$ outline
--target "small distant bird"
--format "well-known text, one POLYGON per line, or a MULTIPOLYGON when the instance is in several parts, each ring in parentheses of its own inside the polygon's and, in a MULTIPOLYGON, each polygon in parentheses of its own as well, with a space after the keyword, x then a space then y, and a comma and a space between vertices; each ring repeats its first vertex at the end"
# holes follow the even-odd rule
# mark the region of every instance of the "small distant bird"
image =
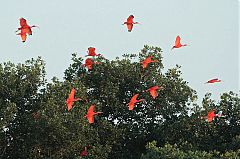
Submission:
POLYGON ((181 40, 180 36, 177 36, 175 42, 175 46, 172 47, 172 49, 177 48, 179 48, 183 46, 187 46, 187 44, 182 45, 180 41, 181 40))
POLYGON ((88 58, 85 60, 85 64, 81 65, 84 67, 87 67, 89 71, 90 70, 92 69, 92 65, 95 64, 100 64, 98 62, 94 62, 92 58, 88 58))
POLYGON ((39 27, 35 25, 31 26, 28 25, 26 19, 22 18, 20 18, 20 28, 17 28, 19 29, 15 32, 19 31, 21 32, 16 35, 20 35, 22 39, 22 42, 25 42, 27 37, 27 35, 32 35, 32 31, 31 28, 35 27, 39 27))
POLYGON ((74 95, 75 97, 76 90, 73 88, 72 87, 71 93, 69 95, 68 100, 67 98, 66 103, 68 107, 68 111, 70 111, 72 108, 72 106, 75 101, 79 101, 80 99, 81 98, 77 98, 75 99, 74 95))
POLYGON ((158 95, 157 90, 161 89, 163 88, 158 86, 154 86, 145 91, 149 91, 151 96, 152 96, 154 100, 158 95))
POLYGON ((86 156, 88 155, 87 148, 86 146, 82 152, 81 150, 80 156, 83 156, 81 157, 86 156))
POLYGON ((136 103, 143 101, 145 100, 143 99, 137 100, 137 98, 139 95, 140 94, 135 94, 131 99, 129 103, 128 102, 129 110, 133 110, 136 103))
POLYGON ((206 82, 205 84, 208 83, 213 83, 220 82, 222 81, 217 78, 213 79, 212 79, 206 82))
POLYGON ((158 62, 158 60, 152 60, 153 56, 151 56, 147 57, 144 61, 140 62, 142 63, 142 67, 145 68, 147 67, 149 63, 156 62, 158 62))
POLYGON ((88 50, 88 55, 85 56, 103 56, 100 54, 98 54, 94 51, 97 50, 93 47, 89 47, 88 50))
POLYGON ((128 32, 131 32, 133 28, 133 24, 140 24, 137 22, 133 22, 134 17, 135 16, 131 15, 127 18, 127 22, 123 22, 125 23, 122 25, 126 24, 128 29, 128 32))
POLYGON ((216 117, 220 117, 223 115, 219 114, 215 114, 215 110, 211 110, 213 111, 208 112, 208 117, 207 115, 208 122, 212 122, 215 117, 218 116, 216 117))
POLYGON ((93 105, 92 104, 88 110, 87 115, 84 116, 85 118, 86 116, 90 124, 94 123, 94 115, 96 115, 104 112, 94 112, 94 107, 96 106, 93 105))
POLYGON ((210 111, 209 111, 207 116, 202 118, 207 118, 207 120, 209 123, 213 121, 216 116, 218 117, 222 117, 223 116, 222 113, 220 110, 221 113, 217 114, 215 114, 215 109, 214 109, 210 111))

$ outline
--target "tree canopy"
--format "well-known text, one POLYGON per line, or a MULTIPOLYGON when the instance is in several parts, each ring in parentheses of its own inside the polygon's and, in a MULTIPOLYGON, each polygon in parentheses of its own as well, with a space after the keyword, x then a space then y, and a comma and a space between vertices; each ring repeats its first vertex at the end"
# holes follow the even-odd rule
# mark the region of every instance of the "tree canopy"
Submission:
POLYGON ((40 57, 26 61, 25 63, 16 65, 10 62, 0 64, 0 158, 73 158, 113 159, 166 158, 211 158, 234 156, 239 157, 240 149, 240 98, 233 92, 223 93, 218 103, 212 100, 210 92, 206 94, 201 105, 196 104, 197 94, 181 76, 180 65, 174 68, 164 69, 162 61, 161 48, 146 46, 137 54, 125 54, 120 58, 110 60, 100 56, 92 58, 94 62, 91 70, 83 67, 84 59, 76 54, 72 54, 72 64, 65 70, 63 81, 53 77, 51 82, 46 81, 45 63, 40 57), (85 116, 91 104, 95 106, 95 111, 104 112, 94 116, 95 122, 90 124, 85 116), (81 100, 74 102, 72 109, 68 111, 66 101, 72 88, 76 90, 75 96, 81 100), (218 112, 222 111, 222 116, 217 117, 211 122, 207 122, 204 117, 209 111, 214 109, 218 112), (132 111, 128 109, 128 104, 134 94, 139 94, 138 99, 144 99, 144 101, 137 103, 132 111), (158 95, 155 99, 147 90, 154 86, 159 86, 158 95), (156 61, 143 68, 141 62, 150 56, 156 61), (81 155, 84 150, 88 151, 86 155, 81 155))

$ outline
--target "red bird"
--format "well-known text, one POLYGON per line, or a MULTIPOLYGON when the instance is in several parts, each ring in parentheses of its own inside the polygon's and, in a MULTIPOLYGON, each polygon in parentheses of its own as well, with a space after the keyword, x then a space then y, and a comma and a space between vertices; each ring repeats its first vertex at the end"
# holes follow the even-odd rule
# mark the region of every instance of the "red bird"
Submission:
POLYGON ((86 156, 88 155, 87 148, 86 146, 84 149, 80 154, 80 156, 83 156, 81 157, 86 156))
POLYGON ((128 32, 131 32, 133 27, 133 24, 140 24, 137 22, 133 22, 133 20, 134 16, 132 15, 131 15, 127 18, 127 22, 123 22, 125 23, 122 25, 126 24, 128 29, 128 32))
POLYGON ((137 98, 139 95, 140 94, 135 94, 131 99, 129 103, 128 102, 129 110, 133 110, 134 107, 136 103, 143 101, 145 100, 143 99, 137 100, 137 98))
POLYGON ((68 100, 67 98, 66 103, 68 107, 68 111, 70 111, 72 108, 73 103, 76 101, 80 100, 80 98, 75 98, 77 99, 74 98, 76 90, 73 88, 72 87, 71 93, 69 95, 68 100))
POLYGON ((89 47, 88 50, 88 55, 85 56, 103 56, 100 54, 98 54, 94 51, 97 50, 93 47, 89 47))
POLYGON ((158 62, 158 60, 152 60, 153 56, 151 56, 147 57, 144 61, 140 62, 142 63, 142 67, 145 68, 147 67, 149 63, 156 62, 158 62))
POLYGON ((212 79, 206 82, 205 84, 208 83, 212 83, 221 82, 221 79, 220 81, 217 77, 216 79, 212 79))
POLYGON ((94 112, 94 107, 96 106, 93 105, 92 104, 88 110, 87 115, 86 115, 83 117, 87 117, 90 124, 94 123, 94 115, 96 115, 104 112, 94 112))
POLYGON ((89 58, 88 57, 85 61, 85 62, 86 63, 81 66, 89 68, 87 69, 90 70, 92 69, 92 65, 95 64, 100 64, 98 62, 94 62, 93 59, 89 58))
POLYGON ((157 90, 160 89, 161 89, 163 88, 158 86, 154 86, 145 91, 149 91, 151 95, 153 98, 154 100, 158 95, 157 90))
POLYGON ((182 45, 180 41, 181 40, 180 36, 177 36, 175 42, 175 46, 172 47, 172 49, 177 48, 179 48, 183 46, 187 46, 187 44, 182 45))
POLYGON ((215 109, 213 110, 207 113, 209 114, 207 116, 208 122, 212 122, 215 117, 218 116, 216 117, 220 117, 223 115, 219 114, 215 114, 215 109))
POLYGON ((22 39, 22 42, 25 42, 26 40, 27 34, 30 35, 32 35, 32 31, 31 28, 36 27, 38 26, 32 25, 34 26, 29 26, 27 23, 26 19, 22 18, 20 18, 20 26, 22 27, 18 28, 19 29, 15 32, 19 31, 21 32, 16 35, 20 35, 22 39))

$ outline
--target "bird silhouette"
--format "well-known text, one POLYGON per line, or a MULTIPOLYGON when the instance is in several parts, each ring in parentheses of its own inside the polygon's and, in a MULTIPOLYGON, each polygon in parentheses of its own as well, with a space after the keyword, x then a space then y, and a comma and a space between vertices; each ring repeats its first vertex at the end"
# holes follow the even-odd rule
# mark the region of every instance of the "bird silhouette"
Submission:
POLYGON ((161 89, 163 87, 156 86, 154 86, 145 91, 149 91, 151 96, 152 96, 154 100, 158 95, 157 90, 161 89))
POLYGON ((85 64, 82 64, 83 67, 87 67, 89 71, 90 70, 92 69, 92 65, 95 64, 100 64, 98 62, 94 62, 92 58, 88 58, 85 60, 85 64))
POLYGON ((23 43, 24 41, 25 43, 27 36, 28 35, 32 35, 32 30, 31 28, 35 27, 39 27, 35 25, 31 26, 28 25, 26 19, 22 18, 20 18, 20 28, 18 28, 16 32, 20 31, 21 32, 16 35, 20 35, 23 43))
POLYGON ((127 22, 123 22, 125 23, 122 25, 126 24, 128 29, 128 32, 131 32, 133 28, 134 23, 135 24, 139 24, 140 23, 136 22, 133 21, 134 17, 135 16, 131 15, 127 18, 127 22))
POLYGON ((205 84, 209 83, 213 83, 220 82, 222 81, 217 78, 213 79, 212 79, 206 82, 205 84))
POLYGON ((180 36, 177 36, 175 42, 175 44, 172 48, 172 49, 177 48, 179 48, 183 46, 187 46, 187 44, 182 45, 180 41, 181 41, 181 40, 180 36))
POLYGON ((143 101, 145 100, 143 99, 137 100, 137 98, 139 95, 140 94, 135 94, 131 99, 129 103, 128 102, 129 110, 133 110, 136 103, 143 101))
POLYGON ((76 92, 77 91, 73 88, 72 87, 71 93, 70 93, 68 98, 67 98, 66 102, 68 109, 69 112, 72 108, 72 106, 75 101, 79 101, 80 99, 81 98, 76 98, 74 97, 76 92))
POLYGON ((140 62, 142 63, 142 67, 145 68, 149 65, 148 64, 155 62, 158 62, 158 60, 152 60, 153 56, 151 56, 147 57, 144 61, 140 62))
POLYGON ((88 50, 88 55, 85 56, 103 56, 100 54, 98 54, 94 51, 97 50, 93 47, 89 47, 88 50))
POLYGON ((93 105, 92 104, 88 110, 87 115, 83 116, 87 118, 89 123, 91 124, 94 123, 94 115, 96 115, 104 112, 94 112, 94 107, 96 106, 93 105))

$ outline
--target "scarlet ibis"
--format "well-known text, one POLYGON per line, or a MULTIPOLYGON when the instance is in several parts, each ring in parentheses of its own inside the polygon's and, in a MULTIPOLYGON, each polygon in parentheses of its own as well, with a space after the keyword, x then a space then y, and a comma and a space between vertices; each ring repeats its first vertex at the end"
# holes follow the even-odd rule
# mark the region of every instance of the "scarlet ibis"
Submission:
POLYGON ((207 116, 203 118, 207 118, 208 122, 212 122, 215 117, 217 116, 218 117, 222 117, 222 114, 215 114, 215 109, 214 109, 210 111, 209 111, 207 116))
POLYGON ((145 68, 147 67, 149 63, 156 62, 158 62, 158 60, 152 60, 153 56, 151 56, 147 57, 144 61, 140 62, 142 63, 142 67, 145 68))
POLYGON ((133 21, 134 17, 135 16, 131 15, 127 18, 127 22, 123 22, 125 23, 122 25, 126 24, 128 29, 128 32, 131 32, 133 27, 133 24, 138 24, 140 23, 136 22, 133 21))
POLYGON ((133 110, 136 103, 143 101, 145 100, 143 99, 137 100, 137 98, 139 95, 140 94, 135 94, 131 99, 129 103, 128 102, 129 110, 133 110))
POLYGON ((212 79, 206 82, 205 84, 208 83, 213 83, 220 82, 222 81, 217 78, 213 79, 212 79))
POLYGON ((158 86, 154 86, 150 88, 146 91, 149 91, 151 95, 153 98, 154 100, 158 95, 157 90, 161 89, 163 88, 158 86))
POLYGON ((87 115, 84 116, 85 118, 86 116, 90 124, 94 123, 94 115, 96 115, 104 112, 94 112, 94 107, 96 106, 93 105, 92 104, 88 110, 87 115))
POLYGON ((94 51, 97 50, 93 47, 89 47, 88 50, 88 55, 85 56, 103 56, 100 54, 98 54, 94 51))
POLYGON ((85 64, 81 65, 84 67, 87 67, 89 71, 90 70, 92 69, 92 65, 95 64, 100 64, 98 62, 94 62, 92 58, 88 58, 85 60, 85 64))
POLYGON ((31 28, 36 27, 38 27, 36 25, 30 26, 28 25, 26 19, 22 18, 20 18, 20 28, 17 28, 19 29, 15 32, 19 31, 21 32, 16 35, 20 35, 22 39, 22 42, 25 42, 26 40, 27 34, 30 35, 32 35, 32 31, 31 28))
POLYGON ((88 155, 87 148, 86 146, 82 152, 81 150, 80 156, 83 156, 81 157, 86 156, 88 155))
POLYGON ((75 100, 75 96, 74 98, 76 91, 74 88, 72 88, 71 93, 70 92, 68 99, 67 97, 66 103, 68 107, 68 111, 70 111, 72 108, 73 103, 76 101, 80 100, 80 98, 76 98, 75 100))
POLYGON ((187 44, 182 45, 180 41, 181 40, 180 36, 177 36, 175 42, 175 46, 172 47, 172 49, 177 48, 179 48, 183 46, 187 46, 187 44))

